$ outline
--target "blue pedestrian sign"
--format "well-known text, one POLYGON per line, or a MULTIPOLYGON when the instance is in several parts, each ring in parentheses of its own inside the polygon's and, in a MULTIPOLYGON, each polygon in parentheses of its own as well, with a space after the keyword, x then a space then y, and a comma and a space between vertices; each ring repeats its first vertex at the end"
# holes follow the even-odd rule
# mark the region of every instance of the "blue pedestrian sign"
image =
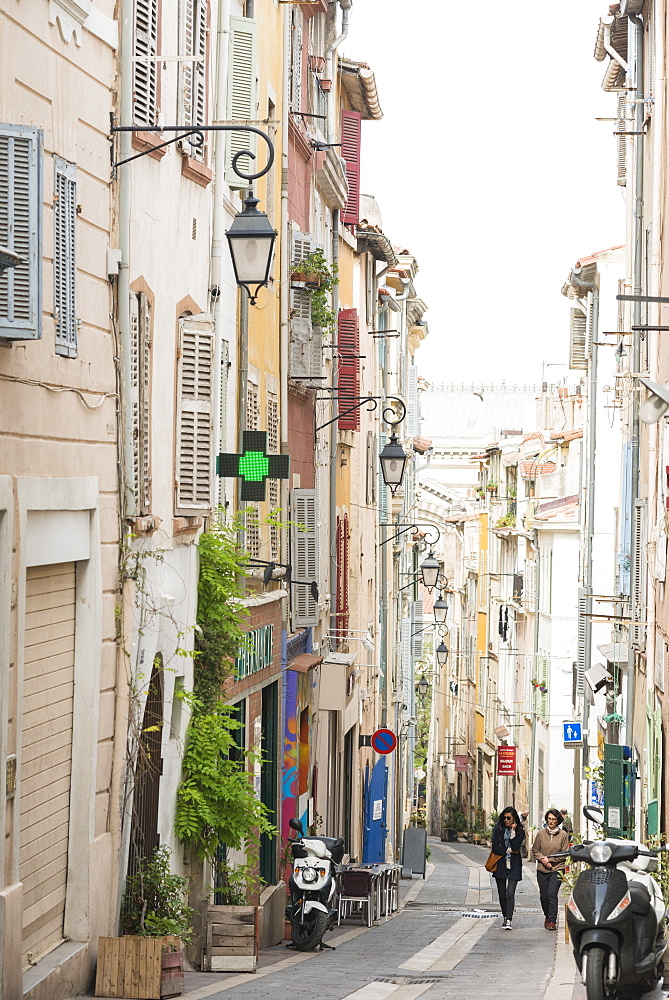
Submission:
POLYGON ((582 731, 582 723, 578 721, 563 722, 563 740, 565 747, 574 746, 582 746, 583 742, 582 731))

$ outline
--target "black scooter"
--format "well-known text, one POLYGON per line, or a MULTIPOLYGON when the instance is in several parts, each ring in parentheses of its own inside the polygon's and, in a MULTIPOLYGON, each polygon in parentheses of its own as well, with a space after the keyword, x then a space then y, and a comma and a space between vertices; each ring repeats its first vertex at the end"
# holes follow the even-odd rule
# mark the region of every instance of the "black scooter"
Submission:
MULTIPOLYGON (((586 988, 587 1000, 604 1000, 608 998, 639 997, 655 988, 663 973, 663 960, 667 945, 665 934, 666 910, 661 890, 649 873, 657 870, 657 851, 651 851, 637 842, 609 838, 572 845, 568 854, 573 860, 584 862, 590 867, 579 874, 567 906, 567 921, 575 959, 586 988)), ((604 816, 601 810, 585 806, 583 814, 597 824, 603 825, 604 816)))

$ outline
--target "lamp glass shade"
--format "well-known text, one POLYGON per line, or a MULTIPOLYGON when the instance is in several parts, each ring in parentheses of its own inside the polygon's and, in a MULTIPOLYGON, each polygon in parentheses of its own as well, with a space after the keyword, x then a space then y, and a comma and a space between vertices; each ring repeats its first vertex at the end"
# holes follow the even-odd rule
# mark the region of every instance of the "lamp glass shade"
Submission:
POLYGON ((444 666, 447 662, 449 651, 445 644, 443 639, 440 644, 436 650, 436 655, 437 661, 440 666, 444 666))
POLYGON ((237 284, 244 286, 256 285, 256 289, 268 283, 273 257, 274 247, 277 234, 271 225, 266 214, 257 210, 258 200, 251 195, 244 200, 244 210, 236 216, 230 228, 226 233, 228 241, 237 284))
POLYGON ((425 696, 429 688, 428 682, 424 676, 422 676, 416 685, 418 693, 421 697, 425 696))
POLYGON ((402 483, 407 460, 407 456, 402 446, 399 442, 397 437, 394 433, 384 447, 379 457, 380 461, 382 474, 385 484, 390 488, 393 493, 402 483))
POLYGON ((423 580, 423 584, 428 589, 433 589, 436 585, 440 570, 440 564, 434 556, 434 552, 430 551, 429 555, 420 565, 420 570, 423 580))
POLYGON ((435 600, 433 607, 434 619, 437 624, 441 624, 445 623, 448 609, 448 605, 441 595, 436 602, 435 600))

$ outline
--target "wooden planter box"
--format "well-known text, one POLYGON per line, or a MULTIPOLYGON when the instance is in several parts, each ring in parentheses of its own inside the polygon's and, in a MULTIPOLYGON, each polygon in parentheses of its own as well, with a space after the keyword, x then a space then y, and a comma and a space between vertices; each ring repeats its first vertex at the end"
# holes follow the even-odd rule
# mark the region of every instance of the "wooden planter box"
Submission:
POLYGON ((182 944, 180 938, 172 936, 157 937, 127 936, 118 938, 102 937, 98 938, 98 956, 95 991, 95 996, 111 998, 131 998, 135 1000, 159 1000, 163 998, 179 996, 183 993, 184 985, 182 944))
POLYGON ((238 971, 255 972, 259 947, 259 924, 258 907, 251 905, 205 905, 203 909, 203 971, 238 971))

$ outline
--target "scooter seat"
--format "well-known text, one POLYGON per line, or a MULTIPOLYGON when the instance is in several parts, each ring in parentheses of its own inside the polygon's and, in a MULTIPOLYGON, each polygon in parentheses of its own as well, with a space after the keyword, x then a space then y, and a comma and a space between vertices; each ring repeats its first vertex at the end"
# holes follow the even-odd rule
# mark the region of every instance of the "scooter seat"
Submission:
POLYGON ((629 883, 628 887, 631 899, 631 903, 632 913, 639 914, 645 914, 651 909, 651 897, 645 887, 633 883, 629 883))

